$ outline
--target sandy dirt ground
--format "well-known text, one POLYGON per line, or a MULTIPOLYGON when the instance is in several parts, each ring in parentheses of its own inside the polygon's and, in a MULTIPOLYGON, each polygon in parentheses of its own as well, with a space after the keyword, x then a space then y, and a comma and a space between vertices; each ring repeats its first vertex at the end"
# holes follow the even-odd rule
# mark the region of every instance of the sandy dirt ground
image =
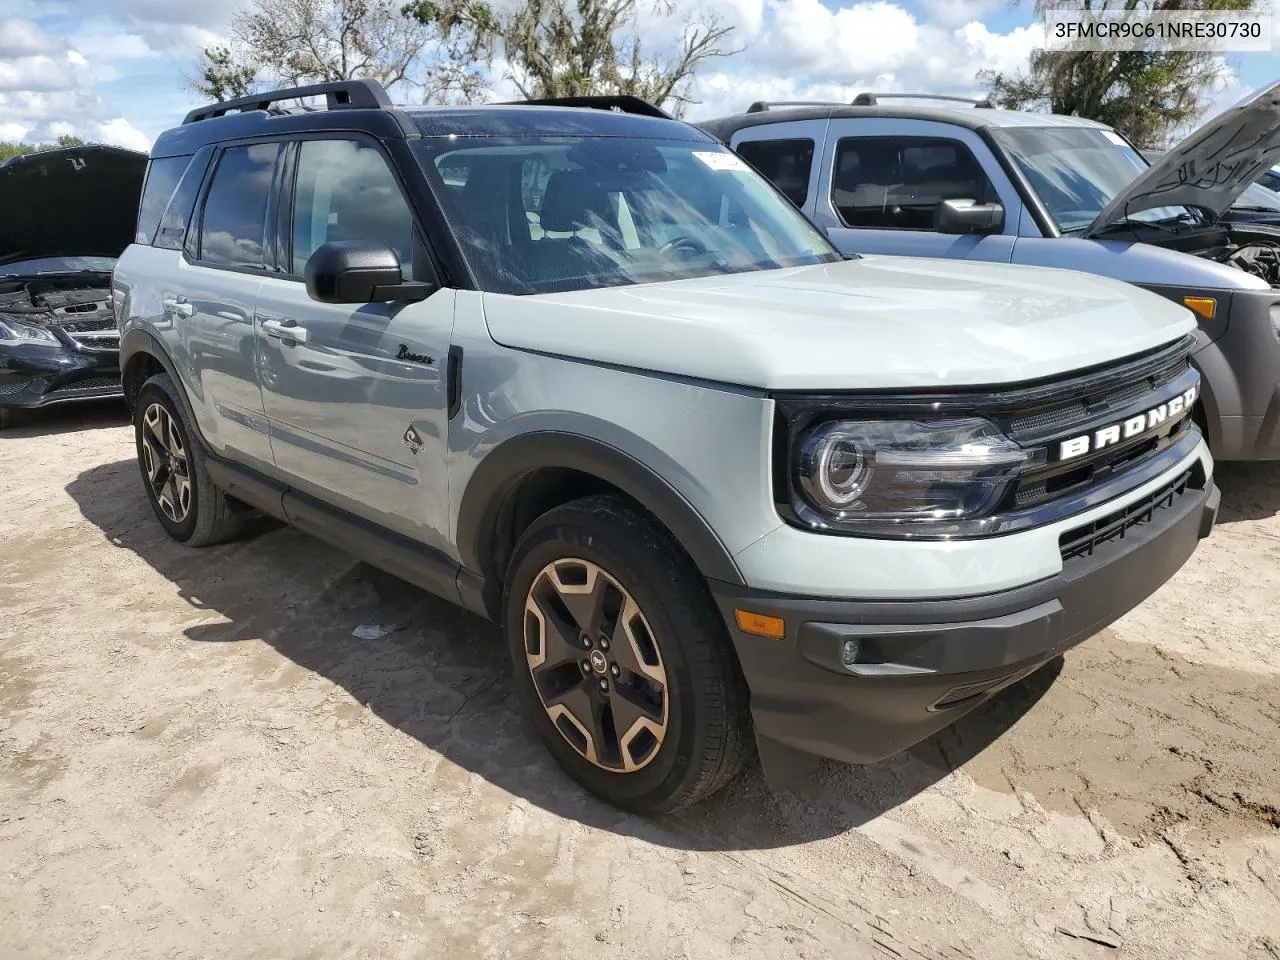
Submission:
POLYGON ((626 816, 587 797, 558 772, 516 715, 495 629, 304 535, 265 523, 244 541, 198 552, 165 540, 143 496, 126 419, 114 407, 49 415, 0 437, 0 958, 655 958, 1238 958, 1280 960, 1280 468, 1222 466, 1223 522, 1185 569, 1138 611, 928 743, 869 769, 827 765, 793 793, 770 793, 753 771, 708 804, 660 822, 626 816))

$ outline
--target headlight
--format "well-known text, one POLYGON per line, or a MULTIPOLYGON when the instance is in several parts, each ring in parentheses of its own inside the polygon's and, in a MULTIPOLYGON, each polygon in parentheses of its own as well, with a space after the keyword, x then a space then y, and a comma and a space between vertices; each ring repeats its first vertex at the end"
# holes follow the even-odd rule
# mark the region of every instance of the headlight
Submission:
POLYGON ((996 507, 1030 455, 987 420, 971 418, 930 421, 910 420, 839 421, 821 423, 799 437, 795 448, 793 480, 802 500, 797 511, 810 524, 866 530, 904 525, 978 519, 996 507))
POLYGON ((60 342, 54 333, 46 327, 27 323, 9 318, 0 320, 0 339, 14 340, 25 342, 49 343, 60 346, 60 342))

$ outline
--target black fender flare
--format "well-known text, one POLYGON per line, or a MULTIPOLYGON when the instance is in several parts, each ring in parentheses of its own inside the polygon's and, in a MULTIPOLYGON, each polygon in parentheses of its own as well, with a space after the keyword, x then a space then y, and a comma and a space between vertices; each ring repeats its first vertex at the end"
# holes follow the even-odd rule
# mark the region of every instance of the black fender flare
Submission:
POLYGON ((728 549, 696 509, 658 473, 635 457, 605 442, 579 434, 554 431, 532 431, 503 441, 483 457, 469 480, 460 502, 456 536, 458 552, 465 568, 477 573, 488 573, 483 558, 492 542, 502 504, 523 478, 541 468, 573 469, 607 482, 638 502, 671 532, 706 578, 744 586, 744 580, 728 549))
POLYGON ((127 379, 130 365, 137 355, 145 354, 155 359, 168 375, 173 382, 196 440, 209 452, 210 448, 201 432, 183 382, 171 357, 161 341, 149 332, 138 327, 125 331, 120 344, 120 369, 127 402, 132 406, 132 399, 129 394, 129 383, 127 379))
POLYGON ((1221 419, 1226 407, 1227 415, 1238 414, 1241 408, 1240 390, 1236 375, 1216 340, 1192 352, 1190 360, 1200 374, 1201 380, 1198 401, 1204 412, 1204 427, 1207 432, 1206 440, 1211 450, 1222 452, 1224 433, 1221 419))

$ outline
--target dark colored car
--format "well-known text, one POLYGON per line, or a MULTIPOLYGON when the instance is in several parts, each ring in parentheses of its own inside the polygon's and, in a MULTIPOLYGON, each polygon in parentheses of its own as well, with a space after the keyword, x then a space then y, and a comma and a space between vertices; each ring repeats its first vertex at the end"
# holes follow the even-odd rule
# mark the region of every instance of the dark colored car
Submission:
POLYGON ((116 259, 133 239, 148 155, 117 147, 97 145, 61 149, 15 157, 0 166, 0 352, 0 428, 10 423, 14 410, 122 396, 119 362, 119 337, 110 293, 111 275, 116 259))

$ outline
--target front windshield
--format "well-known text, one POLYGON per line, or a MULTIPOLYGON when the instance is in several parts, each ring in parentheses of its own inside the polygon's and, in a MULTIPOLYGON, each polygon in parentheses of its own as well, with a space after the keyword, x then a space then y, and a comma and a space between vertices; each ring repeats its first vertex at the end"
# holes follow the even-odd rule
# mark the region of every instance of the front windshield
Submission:
POLYGON ((1273 212, 1280 213, 1280 193, 1266 187, 1258 183, 1254 183, 1245 189, 1239 198, 1232 206, 1236 209, 1258 212, 1273 212))
POLYGON ((47 257, 0 265, 0 277, 26 277, 44 274, 90 272, 111 273, 116 263, 115 259, 102 257, 47 257))
POLYGON ((425 139, 414 142, 426 171, 481 288, 496 293, 529 294, 575 290, 830 262, 842 259, 827 240, 777 192, 733 154, 712 143, 594 137, 541 137, 517 139, 425 139))
MULTIPOLYGON (((1029 128, 1005 127, 996 133, 1061 231, 1068 234, 1085 230, 1111 200, 1150 165, 1127 141, 1111 130, 1083 127, 1047 127, 1029 128)), ((1136 212, 1128 219, 1151 223, 1195 217, 1186 207, 1170 205, 1136 212)))

